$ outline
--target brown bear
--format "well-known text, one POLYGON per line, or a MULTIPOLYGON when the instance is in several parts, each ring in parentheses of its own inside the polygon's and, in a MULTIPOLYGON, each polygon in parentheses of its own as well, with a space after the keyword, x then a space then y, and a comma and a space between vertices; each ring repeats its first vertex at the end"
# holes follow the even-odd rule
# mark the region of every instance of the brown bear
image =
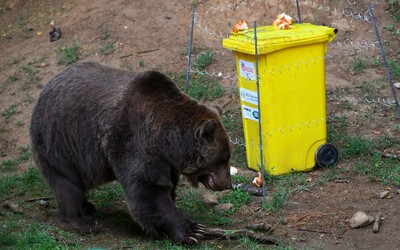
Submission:
POLYGON ((222 190, 231 187, 229 168, 230 150, 229 139, 223 127, 218 111, 198 103, 179 90, 175 83, 163 74, 153 71, 137 73, 112 68, 89 62, 70 66, 50 80, 44 88, 33 111, 30 129, 31 144, 33 159, 54 193, 59 211, 62 225, 65 229, 84 233, 96 231, 98 227, 85 219, 83 215, 94 213, 95 206, 86 200, 85 193, 97 186, 115 180, 122 184, 129 211, 134 220, 146 231, 168 236, 176 242, 191 244, 198 241, 204 232, 204 227, 188 218, 174 204, 175 190, 180 174, 186 176, 189 182, 195 186, 201 181, 210 190, 222 190))

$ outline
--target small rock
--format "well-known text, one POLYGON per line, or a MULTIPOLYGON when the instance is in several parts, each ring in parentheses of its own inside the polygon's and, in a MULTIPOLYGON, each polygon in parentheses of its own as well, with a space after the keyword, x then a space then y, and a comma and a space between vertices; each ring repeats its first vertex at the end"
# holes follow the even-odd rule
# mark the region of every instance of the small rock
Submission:
POLYGON ((52 27, 49 33, 50 37, 50 42, 53 42, 58 40, 61 39, 62 36, 61 29, 59 28, 52 27))
POLYGON ((233 207, 233 204, 229 203, 222 203, 224 204, 219 204, 215 206, 215 209, 218 211, 223 211, 225 212, 229 210, 233 207))
POLYGON ((203 200, 204 204, 209 205, 214 205, 218 204, 218 200, 216 195, 209 193, 204 193, 202 196, 202 202, 203 200))
POLYGON ((396 82, 398 83, 394 83, 394 86, 398 89, 400 89, 400 82, 396 82))
POLYGON ((400 194, 400 189, 395 192, 398 194, 400 194))
POLYGON ((382 199, 386 198, 389 194, 389 191, 384 191, 380 193, 379 194, 379 198, 382 199))
POLYGON ((371 216, 369 216, 365 213, 361 211, 357 211, 350 220, 350 227, 353 228, 358 228, 365 227, 369 225, 374 222, 374 218, 371 216))
POLYGON ((43 68, 47 67, 47 64, 43 62, 44 63, 39 64, 38 66, 39 68, 43 68))

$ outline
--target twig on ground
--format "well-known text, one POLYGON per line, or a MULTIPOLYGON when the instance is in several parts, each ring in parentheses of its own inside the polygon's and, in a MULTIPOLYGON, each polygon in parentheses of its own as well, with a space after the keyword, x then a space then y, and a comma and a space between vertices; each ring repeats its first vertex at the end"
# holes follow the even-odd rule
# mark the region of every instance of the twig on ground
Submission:
POLYGON ((242 229, 240 230, 228 230, 216 228, 208 228, 205 233, 204 237, 206 238, 204 239, 227 239, 234 240, 246 237, 258 243, 269 244, 277 244, 280 242, 274 237, 255 233, 254 231, 242 229))
POLYGON ((134 55, 139 56, 142 54, 153 52, 159 50, 157 49, 149 49, 151 50, 146 50, 133 53, 128 54, 126 55, 120 56, 120 59, 126 58, 134 55))
POLYGON ((126 58, 131 56, 134 54, 131 53, 126 55, 120 56, 120 59, 126 58))
POLYGON ((37 198, 33 198, 25 200, 23 201, 26 202, 34 202, 44 200, 42 201, 47 201, 53 199, 53 197, 39 197, 37 198))
POLYGON ((148 53, 153 52, 158 50, 158 48, 154 49, 153 49, 141 51, 134 53, 137 55, 148 53))
POLYGON ((350 181, 346 179, 339 179, 334 181, 336 182, 334 183, 349 183, 350 181))
POLYGON ((303 231, 313 232, 317 233, 330 234, 331 234, 331 232, 323 231, 324 230, 313 229, 309 229, 302 227, 300 228, 298 228, 298 230, 303 231))
POLYGON ((400 160, 400 154, 392 154, 383 152, 377 151, 382 157, 387 158, 400 160))

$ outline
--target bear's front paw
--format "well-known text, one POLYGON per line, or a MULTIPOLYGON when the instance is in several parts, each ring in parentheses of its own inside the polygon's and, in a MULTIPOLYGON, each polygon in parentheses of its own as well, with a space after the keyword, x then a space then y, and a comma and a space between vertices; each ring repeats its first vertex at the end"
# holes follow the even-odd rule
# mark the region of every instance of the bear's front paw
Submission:
POLYGON ((187 231, 182 234, 176 234, 173 238, 176 242, 191 245, 193 245, 198 243, 198 240, 203 239, 206 232, 206 230, 205 226, 197 223, 192 223, 187 229, 187 231))
POLYGON ((100 228, 94 223, 86 220, 80 217, 70 218, 65 218, 65 217, 61 219, 61 226, 64 230, 69 231, 75 232, 81 234, 85 234, 96 233, 100 231, 100 228))

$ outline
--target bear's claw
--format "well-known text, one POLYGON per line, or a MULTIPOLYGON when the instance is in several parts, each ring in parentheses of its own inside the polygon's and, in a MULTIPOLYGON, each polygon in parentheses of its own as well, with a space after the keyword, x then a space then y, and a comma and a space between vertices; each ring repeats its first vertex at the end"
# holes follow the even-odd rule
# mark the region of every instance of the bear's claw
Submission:
POLYGON ((191 245, 198 244, 199 240, 204 239, 205 237, 206 230, 205 226, 200 224, 195 223, 191 225, 191 226, 188 233, 187 232, 186 238, 183 243, 191 245))
POLYGON ((196 238, 203 239, 206 237, 202 234, 198 233, 195 234, 196 238))
POLYGON ((189 237, 189 244, 198 244, 198 240, 197 239, 193 237, 189 237))

